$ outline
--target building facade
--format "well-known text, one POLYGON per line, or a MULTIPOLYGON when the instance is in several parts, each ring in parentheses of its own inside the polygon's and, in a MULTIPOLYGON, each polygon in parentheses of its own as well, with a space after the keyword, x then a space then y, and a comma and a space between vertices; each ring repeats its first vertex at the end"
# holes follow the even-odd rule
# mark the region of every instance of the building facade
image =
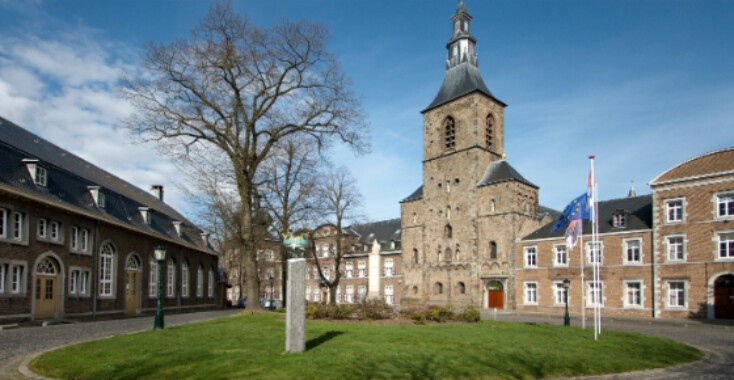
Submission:
POLYGON ((504 109, 506 105, 490 92, 479 73, 477 57, 474 48, 476 40, 470 33, 471 18, 462 0, 452 19, 452 35, 447 45, 446 75, 437 96, 423 112, 423 185, 401 202, 401 221, 405 279, 402 290, 404 303, 422 304, 428 302, 441 304, 494 306, 514 303, 514 241, 554 219, 550 210, 538 205, 538 187, 523 177, 504 159, 504 109))
POLYGON ((153 258, 153 247, 163 246, 167 252, 163 267, 162 287, 164 309, 174 310, 216 307, 218 259, 199 229, 163 201, 163 188, 155 185, 150 194, 0 117, 0 231, 0 320, 64 318, 110 314, 136 314, 155 310, 158 290, 158 264, 153 258))

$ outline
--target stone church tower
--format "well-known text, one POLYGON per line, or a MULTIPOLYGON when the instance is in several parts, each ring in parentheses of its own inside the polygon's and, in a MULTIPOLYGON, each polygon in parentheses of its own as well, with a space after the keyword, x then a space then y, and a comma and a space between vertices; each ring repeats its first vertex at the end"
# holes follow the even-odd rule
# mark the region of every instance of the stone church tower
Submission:
POLYGON ((514 295, 514 242, 551 220, 538 207, 538 187, 525 179, 504 159, 503 116, 506 105, 490 92, 479 73, 477 55, 474 48, 476 40, 470 33, 471 16, 461 0, 452 18, 452 35, 447 44, 448 55, 443 83, 434 100, 423 112, 423 185, 401 203, 402 250, 404 263, 403 304, 421 304, 426 303, 510 308, 514 295))

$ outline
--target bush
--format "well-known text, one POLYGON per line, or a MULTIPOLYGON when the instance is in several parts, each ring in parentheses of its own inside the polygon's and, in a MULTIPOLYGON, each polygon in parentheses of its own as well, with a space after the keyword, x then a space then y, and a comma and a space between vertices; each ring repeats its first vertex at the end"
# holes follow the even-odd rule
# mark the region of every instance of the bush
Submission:
POLYGON ((331 312, 331 318, 336 319, 348 319, 352 317, 355 311, 354 306, 347 304, 341 304, 334 306, 330 304, 331 312))
POLYGON ((393 308, 387 304, 381 299, 371 299, 369 300, 364 300, 360 305, 360 311, 359 309, 360 318, 364 320, 376 320, 389 319, 393 317, 393 308))
POLYGON ((460 315, 460 319, 466 322, 472 323, 476 323, 480 322, 481 318, 480 312, 472 305, 471 305, 466 308, 463 311, 460 315))

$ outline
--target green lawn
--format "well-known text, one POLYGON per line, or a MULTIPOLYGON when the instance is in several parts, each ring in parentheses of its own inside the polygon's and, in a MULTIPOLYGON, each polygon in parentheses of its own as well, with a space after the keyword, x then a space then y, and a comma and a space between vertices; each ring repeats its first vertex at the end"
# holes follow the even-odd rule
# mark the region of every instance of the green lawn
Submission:
POLYGON ((487 321, 477 324, 382 325, 318 322, 307 322, 307 349, 304 353, 284 354, 285 322, 276 318, 279 314, 266 313, 258 315, 241 314, 212 321, 126 335, 57 350, 38 357, 30 364, 33 370, 46 376, 68 379, 194 378, 201 379, 353 378, 530 378, 609 373, 667 366, 697 359, 703 354, 697 349, 668 340, 642 335, 605 330, 599 341, 593 341, 593 330, 555 326, 487 321))

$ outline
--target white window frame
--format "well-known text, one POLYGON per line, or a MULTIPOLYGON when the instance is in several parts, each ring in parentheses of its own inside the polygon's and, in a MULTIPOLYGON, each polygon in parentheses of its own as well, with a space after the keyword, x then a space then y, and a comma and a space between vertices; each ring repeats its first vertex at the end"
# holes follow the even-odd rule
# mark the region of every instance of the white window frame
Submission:
POLYGON ((395 274, 394 262, 392 258, 386 258, 384 262, 383 275, 383 276, 387 277, 391 277, 396 275, 395 274))
POLYGON ((665 235, 665 257, 667 262, 687 262, 687 248, 686 250, 687 242, 687 238, 685 234, 673 234, 671 235, 665 235), (681 239, 680 245, 682 252, 682 258, 671 258, 671 247, 674 245, 671 245, 671 239, 681 239))
POLYGON ((77 294, 81 273, 79 269, 70 269, 69 282, 69 289, 68 291, 70 295, 75 295, 77 294))
POLYGON ((49 234, 49 239, 55 242, 63 241, 61 237, 63 233, 62 231, 61 224, 60 222, 52 220, 49 224, 50 225, 49 234))
POLYGON ((71 227, 70 238, 70 248, 73 250, 78 251, 79 249, 79 227, 73 226, 71 227))
MULTIPOLYGON (((554 302, 555 305, 565 306, 565 294, 570 290, 565 288, 562 280, 557 281, 553 281, 552 287, 554 288, 552 290, 554 302)), ((569 304, 571 299, 570 294, 569 295, 569 304)))
POLYGON ((103 243, 100 249, 99 262, 99 296, 103 298, 114 298, 116 294, 115 289, 115 265, 117 253, 114 247, 108 243, 103 243), (105 247, 109 247, 111 253, 105 252, 105 247), (106 289, 107 285, 110 288, 106 289))
POLYGON ((643 252, 642 245, 643 243, 641 238, 631 238, 629 239, 623 239, 623 250, 622 254, 623 258, 623 265, 641 265, 643 262, 643 252), (630 245, 633 243, 637 243, 637 248, 638 260, 629 261, 629 254, 630 245))
POLYGON ((367 277, 366 261, 359 261, 358 264, 358 276, 356 277, 363 278, 367 277))
POLYGON ((47 187, 48 179, 48 172, 46 168, 40 165, 36 164, 35 171, 34 182, 35 184, 40 186, 47 187))
POLYGON ((734 192, 723 192, 725 193, 716 194, 714 204, 714 214, 717 219, 734 219, 734 192), (726 211, 723 215, 721 209, 723 205, 726 211), (726 199, 726 202, 721 200, 726 199))
POLYGON ((568 267, 569 263, 568 246, 565 244, 555 244, 553 247, 553 261, 554 267, 568 267), (561 262, 558 260, 561 247, 562 249, 563 247, 565 262, 561 262))
POLYGON ((91 271, 87 270, 82 270, 81 272, 79 285, 79 289, 78 294, 82 295, 83 296, 88 296, 89 294, 88 290, 89 288, 89 280, 91 276, 91 271))
POLYGON ((587 307, 595 306, 599 306, 603 307, 605 302, 604 289, 604 281, 587 281, 586 284, 587 297, 586 298, 587 303, 587 307), (599 293, 599 297, 594 297, 597 292, 597 288, 599 293), (597 300, 602 301, 597 304, 597 300))
POLYGON ((720 231, 716 233, 715 240, 716 244, 715 249, 715 261, 734 261, 734 230, 728 230, 726 231, 720 231), (723 237, 727 238, 726 242, 727 242, 725 251, 727 252, 728 256, 722 256, 722 249, 723 237))
POLYGON ((13 226, 12 231, 13 231, 12 235, 12 239, 18 242, 23 242, 25 239, 24 228, 25 230, 25 217, 24 213, 17 211, 12 211, 11 216, 13 226))
POLYGON ((389 305, 393 305, 394 303, 394 293, 393 286, 391 285, 385 285, 384 290, 384 296, 385 302, 389 305))
POLYGON ((204 270, 203 268, 200 264, 197 268, 197 289, 196 294, 197 298, 201 298, 203 297, 204 275, 204 270))
POLYGON ((8 277, 7 276, 9 265, 8 263, 0 262, 0 294, 4 294, 5 292, 5 284, 8 277))
POLYGON ((208 273, 207 292, 208 297, 211 298, 214 296, 214 272, 212 268, 210 268, 208 273))
POLYGON ((37 233, 38 237, 43 239, 47 238, 48 222, 45 218, 39 218, 38 220, 38 224, 37 233))
POLYGON ((176 265, 175 261, 170 257, 167 261, 167 269, 166 298, 174 298, 176 295, 176 265))
MULTIPOLYGON (((665 289, 666 299, 665 303, 667 309, 686 310, 688 307, 688 285, 686 280, 675 280, 671 279, 665 281, 665 289), (682 284, 682 289, 676 289, 676 293, 682 292, 683 305, 679 305, 676 301, 676 304, 671 304, 671 296, 673 296, 671 290, 673 284, 682 284)), ((676 296, 676 300, 680 300, 680 296, 676 296)))
POLYGON ((158 276, 159 275, 158 262, 151 256, 149 266, 150 264, 149 283, 149 298, 157 298, 158 276))
POLYGON ((537 268, 538 253, 537 255, 538 250, 537 246, 527 246, 523 248, 524 266, 526 268, 537 268))
POLYGON ((354 286, 352 285, 347 285, 345 291, 347 299, 346 300, 347 303, 354 303, 354 286))
POLYGON ((0 238, 4 239, 8 237, 8 210, 4 208, 0 208, 0 238))
POLYGON ((523 283, 523 300, 525 305, 538 305, 539 298, 538 289, 538 281, 527 281, 523 283))
POLYGON ((597 261, 592 261, 592 253, 596 250, 591 250, 598 245, 598 263, 603 266, 604 258, 604 246, 603 241, 592 242, 590 241, 585 243, 586 262, 589 264, 593 264, 597 261), (596 244, 593 246, 594 242, 596 244))
POLYGON ((181 295, 186 298, 189 297, 189 274, 190 276, 189 270, 189 266, 188 264, 185 260, 181 267, 181 282, 182 284, 181 295))
POLYGON ((642 309, 644 306, 644 291, 645 287, 642 279, 632 279, 628 280, 623 280, 623 294, 622 299, 623 303, 623 307, 627 309, 642 309), (639 286, 638 293, 639 291, 639 304, 631 303, 629 301, 630 292, 634 292, 632 284, 638 284, 639 286))
POLYGON ((89 229, 85 228, 81 228, 80 231, 81 231, 80 238, 80 252, 89 252, 89 243, 88 245, 89 239, 89 229))
POLYGON ((685 208, 686 210, 685 198, 672 198, 664 200, 664 205, 665 219, 666 223, 680 223, 685 221, 685 208), (678 218, 671 218, 671 211, 680 208, 680 215, 678 215, 678 218), (680 206, 673 206, 673 204, 679 202, 680 202, 680 206))
POLYGON ((345 278, 352 278, 354 273, 354 267, 353 262, 350 261, 345 263, 345 278))
POLYGON ((25 288, 26 278, 27 272, 25 263, 21 263, 11 262, 9 269, 9 281, 10 285, 9 288, 9 292, 14 295, 23 294, 25 293, 25 288))

